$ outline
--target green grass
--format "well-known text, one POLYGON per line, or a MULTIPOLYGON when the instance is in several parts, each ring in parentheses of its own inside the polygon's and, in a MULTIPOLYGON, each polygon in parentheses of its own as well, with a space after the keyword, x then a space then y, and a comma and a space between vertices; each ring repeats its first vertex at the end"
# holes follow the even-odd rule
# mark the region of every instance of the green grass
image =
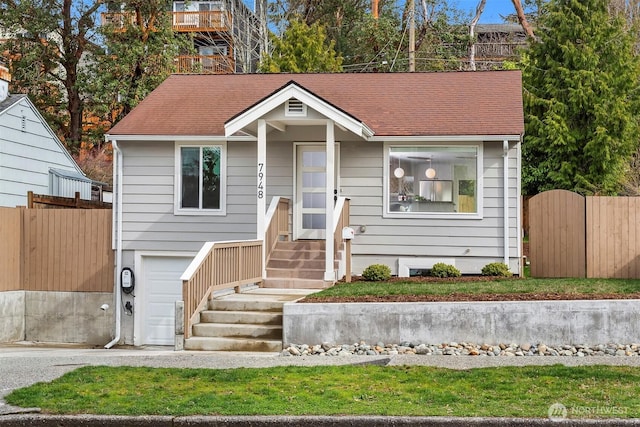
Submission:
POLYGON ((594 366, 586 367, 569 367, 556 365, 541 367, 512 367, 457 370, 416 366, 357 366, 283 367, 256 369, 167 369, 135 367, 83 367, 49 383, 41 383, 14 391, 5 398, 9 404, 25 407, 39 407, 46 413, 67 414, 160 415, 363 415, 545 417, 549 406, 557 402, 564 404, 574 418, 609 416, 606 412, 597 415, 579 408, 618 408, 612 415, 619 418, 640 417, 640 407, 637 397, 640 393, 640 369, 631 367, 594 366))
POLYGON ((634 279, 545 279, 524 278, 520 279, 496 279, 474 282, 425 282, 421 283, 396 281, 392 282, 364 282, 342 283, 309 296, 308 300, 330 297, 386 296, 393 295, 440 295, 463 294, 500 294, 523 293, 533 294, 550 293, 573 294, 628 294, 640 292, 640 280, 634 279))

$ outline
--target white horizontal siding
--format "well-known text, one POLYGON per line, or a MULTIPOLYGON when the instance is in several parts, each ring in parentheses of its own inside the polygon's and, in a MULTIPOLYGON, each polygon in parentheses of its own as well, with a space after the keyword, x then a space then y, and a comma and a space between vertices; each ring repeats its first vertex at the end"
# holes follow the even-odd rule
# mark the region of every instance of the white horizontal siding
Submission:
POLYGON ((227 144, 227 167, 226 184, 228 205, 226 216, 205 216, 174 215, 174 201, 175 145, 171 142, 119 142, 124 155, 123 170, 123 246, 125 250, 162 251, 198 251, 205 241, 216 241, 255 238, 256 224, 255 179, 252 179, 255 171, 255 143, 236 142, 227 144), (252 175, 246 176, 250 170, 252 175))
POLYGON ((267 207, 272 197, 278 196, 288 198, 293 202, 293 166, 294 162, 293 157, 293 144, 289 141, 276 141, 268 144, 267 153, 267 207))
POLYGON ((6 206, 27 205, 27 192, 31 191, 41 194, 51 194, 50 187, 49 169, 54 168, 76 172, 79 170, 46 125, 35 111, 29 101, 23 99, 0 115, 0 206, 6 206), (25 125, 23 130, 23 115, 25 125))
MULTIPOLYGON (((395 270, 398 256, 447 257, 456 259, 456 264, 472 269, 503 257, 503 160, 501 143, 485 143, 483 153, 483 219, 443 218, 383 218, 383 143, 341 140, 340 145, 341 196, 351 198, 351 223, 357 233, 353 243, 354 271, 365 260, 395 260, 389 264, 395 270), (365 226, 366 231, 360 233, 360 226, 365 226)), ((227 144, 227 216, 173 216, 174 154, 174 143, 123 142, 125 175, 124 180, 124 216, 123 233, 126 249, 142 250, 185 251, 197 251, 204 241, 255 238, 256 206, 256 142, 231 142, 227 144)), ((315 138, 295 139, 300 132, 289 134, 270 133, 267 149, 267 203, 275 196, 293 197, 293 143, 317 139, 324 134, 317 128, 315 138)), ((518 256, 517 189, 517 151, 512 147, 509 162, 509 256, 514 259, 518 256)))
MULTIPOLYGON (((450 218, 442 219, 418 218, 383 218, 383 143, 357 142, 342 145, 341 178, 342 195, 351 198, 351 223, 357 232, 352 248, 355 257, 364 257, 369 260, 389 257, 396 260, 398 256, 466 258, 499 259, 504 255, 503 165, 502 144, 485 142, 483 152, 483 219, 450 218), (366 231, 360 233, 360 226, 366 226, 366 231)), ((518 256, 517 191, 518 182, 516 149, 511 149, 509 163, 509 255, 514 258, 518 256)), ((481 260, 472 265, 484 265, 481 260)), ((389 265, 395 270, 396 261, 389 265)))

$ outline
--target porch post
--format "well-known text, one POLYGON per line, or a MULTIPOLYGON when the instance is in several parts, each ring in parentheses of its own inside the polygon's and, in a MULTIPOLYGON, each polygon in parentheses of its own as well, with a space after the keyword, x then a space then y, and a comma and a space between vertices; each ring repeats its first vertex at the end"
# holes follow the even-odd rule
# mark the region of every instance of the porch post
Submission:
POLYGON ((257 205, 257 239, 263 241, 262 248, 262 278, 266 277, 266 273, 265 256, 266 250, 264 242, 265 237, 266 195, 266 121, 259 118, 257 132, 257 166, 256 173, 257 183, 256 187, 257 205))
POLYGON ((325 241, 326 245, 325 258, 325 267, 324 280, 333 282, 336 280, 334 268, 334 236, 333 232, 334 224, 334 193, 335 149, 335 145, 334 122, 331 120, 327 120, 326 131, 326 182, 325 186, 326 190, 326 212, 325 241))

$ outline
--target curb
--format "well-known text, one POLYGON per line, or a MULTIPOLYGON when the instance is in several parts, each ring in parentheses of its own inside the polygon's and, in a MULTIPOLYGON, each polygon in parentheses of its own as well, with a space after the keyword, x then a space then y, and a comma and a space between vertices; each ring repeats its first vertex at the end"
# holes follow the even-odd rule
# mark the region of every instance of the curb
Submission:
POLYGON ((578 427, 598 426, 617 427, 635 426, 640 425, 640 419, 610 419, 582 420, 570 419, 555 421, 548 419, 514 418, 444 417, 395 417, 373 416, 225 416, 196 416, 182 417, 160 416, 139 416, 133 417, 121 416, 75 415, 68 416, 46 415, 9 415, 0 417, 0 427, 73 427, 80 426, 119 427, 123 426, 142 427, 196 427, 200 426, 215 427, 270 427, 279 426, 334 427, 339 426, 362 427, 409 426, 446 427, 466 427, 470 426, 507 427, 516 425, 522 427, 545 427, 549 426, 578 427))

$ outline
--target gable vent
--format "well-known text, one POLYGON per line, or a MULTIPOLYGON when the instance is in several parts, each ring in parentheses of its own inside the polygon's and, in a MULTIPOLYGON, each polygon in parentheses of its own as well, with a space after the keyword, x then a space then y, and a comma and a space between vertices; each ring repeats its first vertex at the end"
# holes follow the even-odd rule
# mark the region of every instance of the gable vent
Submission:
POLYGON ((292 117, 306 117, 307 113, 307 106, 302 102, 296 99, 291 99, 286 102, 285 109, 285 116, 292 117))

